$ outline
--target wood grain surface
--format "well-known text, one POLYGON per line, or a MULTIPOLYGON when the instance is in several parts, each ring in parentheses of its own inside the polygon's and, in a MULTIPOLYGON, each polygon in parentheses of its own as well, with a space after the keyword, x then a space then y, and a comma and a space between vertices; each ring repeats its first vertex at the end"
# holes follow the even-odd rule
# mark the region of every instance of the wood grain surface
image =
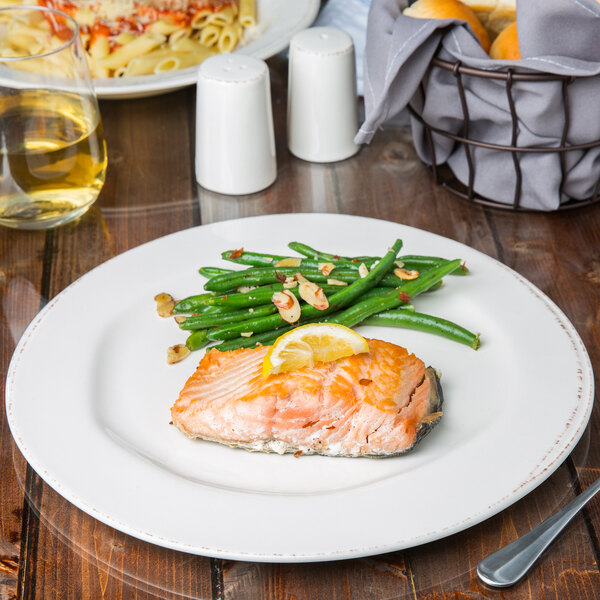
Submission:
MULTIPOLYGON (((415 154, 405 116, 394 119, 352 159, 332 164, 311 164, 292 157, 285 146, 286 64, 283 55, 269 61, 277 142, 278 176, 276 183, 264 192, 245 197, 225 197, 199 188, 194 178, 195 94, 193 87, 154 98, 100 103, 108 147, 109 164, 106 184, 96 205, 76 223, 45 232, 0 231, 0 384, 4 387, 9 361, 18 339, 31 319, 50 299, 91 268, 124 251, 167 234, 198 225, 239 217, 279 213, 322 212, 369 216, 410 225, 460 241, 505 263, 539 287, 561 308, 579 331, 597 372, 600 368, 600 205, 554 214, 515 213, 476 206, 437 186, 415 154)), ((549 479, 521 501, 487 521, 449 538, 401 552, 352 560, 311 564, 270 564, 227 561, 179 553, 136 540, 91 518, 60 497, 28 466, 12 441, 3 407, 0 416, 0 600, 25 599, 44 600, 186 598, 218 600, 383 600, 400 599, 439 600, 522 599, 591 600, 600 598, 600 499, 593 500, 542 558, 523 582, 503 591, 489 589, 476 578, 475 567, 484 556, 530 530, 600 476, 600 407, 596 403, 588 429, 573 453, 549 479)), ((472 473, 473 479, 483 485, 491 473, 472 473)), ((440 490, 440 503, 454 491, 440 490)))

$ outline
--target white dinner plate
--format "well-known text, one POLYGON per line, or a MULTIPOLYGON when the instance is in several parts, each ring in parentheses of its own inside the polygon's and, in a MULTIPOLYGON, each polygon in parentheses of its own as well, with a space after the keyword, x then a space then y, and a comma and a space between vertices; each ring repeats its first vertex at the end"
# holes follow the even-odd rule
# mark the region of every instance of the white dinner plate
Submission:
POLYGON ((185 230, 137 247, 91 270, 50 301, 23 334, 9 367, 6 396, 8 420, 17 445, 36 472, 61 495, 92 516, 128 534, 162 546, 210 556, 244 560, 293 562, 341 559, 392 551, 439 539, 472 526, 511 505, 544 481, 566 458, 584 431, 593 405, 593 374, 587 351, 572 325, 551 300, 516 272, 476 250, 437 235, 387 221, 328 214, 289 214, 226 221, 185 230), (164 290, 178 299, 201 291, 203 279, 196 271, 201 266, 233 266, 219 259, 221 251, 237 248, 282 254, 292 239, 342 255, 382 255, 398 236, 404 240, 403 252, 465 259, 470 275, 447 277, 441 289, 414 299, 417 310, 443 316, 481 334, 482 345, 478 351, 430 334, 379 327, 360 327, 361 334, 401 344, 443 373, 444 418, 410 455, 376 460, 252 453, 209 442, 189 440, 170 424, 170 408, 201 356, 201 351, 173 366, 165 364, 166 348, 186 338, 172 320, 157 317, 154 296, 164 290))
MULTIPOLYGON (((297 32, 310 26, 317 15, 320 5, 320 0, 257 0, 257 13, 258 23, 256 27, 246 31, 244 39, 234 51, 264 60, 276 54, 287 47, 292 36, 297 32)), ((128 78, 95 78, 94 85, 97 96, 102 99, 121 99, 147 97, 173 91, 196 83, 198 67, 190 67, 169 73, 128 78)))

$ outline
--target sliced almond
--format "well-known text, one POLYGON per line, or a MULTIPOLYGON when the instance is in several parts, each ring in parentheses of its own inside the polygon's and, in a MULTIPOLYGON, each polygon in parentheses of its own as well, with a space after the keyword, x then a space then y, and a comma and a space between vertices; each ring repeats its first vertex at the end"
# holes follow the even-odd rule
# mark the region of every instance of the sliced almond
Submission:
POLYGON ((173 309, 175 305, 174 301, 165 303, 161 303, 157 305, 157 312, 160 317, 164 318, 169 317, 173 315, 173 309))
POLYGON ((274 265, 276 268, 283 267, 297 267, 301 265, 302 258, 286 258, 281 260, 280 260, 274 265))
POLYGON ((174 300, 173 299, 173 298, 170 294, 166 293, 158 293, 154 298, 154 300, 158 303, 162 303, 166 302, 174 300))
POLYGON ((286 290, 279 292, 275 292, 272 297, 273 302, 277 308, 282 319, 289 323, 293 323, 299 320, 301 313, 301 308, 297 298, 293 293, 286 290))
POLYGON ((244 251, 244 250, 243 246, 242 248, 234 250, 230 252, 228 257, 231 259, 235 259, 239 258, 243 255, 244 251))
POLYGON ((334 264, 330 262, 325 262, 327 263, 318 263, 318 268, 324 276, 328 277, 335 268, 334 264))
POLYGON ((300 273, 296 273, 294 277, 299 282, 299 293, 302 299, 318 310, 324 310, 329 308, 329 302, 326 295, 321 287, 314 283, 308 280, 302 275, 300 273))
POLYGON ((178 344, 168 348, 167 353, 167 364, 174 364, 179 362, 188 356, 191 352, 185 344, 178 344))
POLYGON ((186 319, 188 317, 181 315, 174 317, 174 320, 179 324, 183 323, 186 319))
POLYGON ((263 256, 265 257, 263 257, 266 262, 272 263, 273 261, 273 257, 263 256))
POLYGON ((395 265, 399 268, 403 268, 404 266, 404 262, 400 261, 395 261, 395 265))
POLYGON ((253 332, 251 331, 249 332, 243 332, 239 334, 242 336, 247 338, 252 336, 253 334, 253 332))
POLYGON ((298 283, 298 282, 294 280, 290 281, 285 280, 287 281, 283 283, 284 290, 285 289, 291 289, 297 287, 298 283))
POLYGON ((329 278, 327 279, 327 283, 328 285, 337 286, 348 286, 347 282, 342 281, 334 278, 329 278))
POLYGON ((174 307, 176 303, 172 296, 166 293, 158 293, 154 298, 157 304, 156 309, 159 316, 164 318, 172 316, 174 307))
POLYGON ((397 277, 403 280, 413 280, 419 277, 419 271, 415 270, 408 270, 399 268, 395 268, 393 272, 397 277))
POLYGON ((373 262, 370 268, 370 270, 372 270, 378 265, 380 261, 378 260, 373 262))
POLYGON ((257 288, 259 286, 241 286, 237 288, 237 291, 240 293, 246 293, 251 291, 257 288))
POLYGON ((363 278, 367 277, 368 273, 369 273, 368 269, 364 263, 361 263, 358 270, 360 277, 363 278))

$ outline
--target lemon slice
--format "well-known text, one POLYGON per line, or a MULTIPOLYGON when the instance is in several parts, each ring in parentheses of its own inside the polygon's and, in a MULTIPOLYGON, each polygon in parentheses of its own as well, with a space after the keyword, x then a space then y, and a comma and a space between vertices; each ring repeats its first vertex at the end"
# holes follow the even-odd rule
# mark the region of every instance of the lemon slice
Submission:
POLYGON ((312 366, 317 362, 329 362, 345 357, 369 351, 368 343, 363 337, 351 329, 343 325, 326 323, 313 323, 297 327, 279 337, 267 352, 263 362, 263 377, 267 377, 272 374, 283 373, 308 366, 312 366))

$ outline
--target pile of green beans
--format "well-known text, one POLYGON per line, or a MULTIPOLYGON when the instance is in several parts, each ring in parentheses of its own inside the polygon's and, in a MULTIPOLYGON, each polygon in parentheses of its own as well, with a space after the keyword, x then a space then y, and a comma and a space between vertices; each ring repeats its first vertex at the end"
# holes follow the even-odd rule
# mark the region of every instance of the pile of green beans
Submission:
POLYGON ((176 303, 174 309, 180 328, 190 332, 185 345, 193 351, 213 343, 215 348, 223 351, 271 344, 282 334, 300 325, 313 322, 339 323, 351 327, 361 324, 410 328, 439 335, 477 349, 480 344, 479 335, 447 320, 415 311, 411 303, 418 294, 438 289, 446 275, 455 274, 463 275, 469 273, 460 259, 450 260, 436 256, 413 255, 398 256, 403 242, 397 239, 383 256, 344 256, 320 251, 300 242, 291 242, 288 247, 300 256, 268 254, 238 250, 225 250, 220 257, 244 268, 240 270, 204 266, 199 268, 199 273, 207 278, 203 292, 183 299, 176 303), (299 288, 286 285, 298 273, 320 286, 328 297, 329 308, 320 310, 301 300, 299 288), (272 300, 273 294, 285 290, 292 293, 300 300, 301 316, 297 322, 289 324, 280 316, 272 300), (415 279, 405 280, 393 273, 397 267, 419 273, 415 279), (300 263, 295 266, 277 266, 278 261, 295 258, 300 263), (326 275, 322 272, 324 263, 329 263, 330 273, 326 275), (359 268, 364 264, 367 271, 359 268))

